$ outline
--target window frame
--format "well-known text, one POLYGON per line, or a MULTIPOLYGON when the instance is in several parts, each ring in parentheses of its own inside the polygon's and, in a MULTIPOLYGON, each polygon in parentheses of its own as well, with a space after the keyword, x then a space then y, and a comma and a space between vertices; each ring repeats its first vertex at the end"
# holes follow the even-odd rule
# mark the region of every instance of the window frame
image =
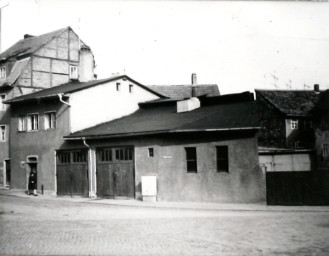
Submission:
POLYGON ((44 113, 44 126, 45 130, 55 130, 56 128, 57 120, 56 115, 56 111, 49 111, 44 113), (54 115, 54 119, 52 123, 51 117, 52 115, 52 114, 54 115), (53 123, 53 127, 51 124, 53 123))
POLYGON ((299 120, 297 119, 290 119, 290 126, 292 130, 296 130, 299 129, 299 120))
POLYGON ((148 149, 148 157, 153 158, 154 156, 154 149, 155 148, 151 147, 149 148, 148 149))
POLYGON ((219 173, 229 173, 229 147, 226 145, 217 145, 216 148, 216 171, 219 173), (223 154, 223 151, 222 149, 225 149, 225 153, 223 154), (225 166, 225 168, 221 168, 224 166, 225 166), (221 155, 225 155, 223 156, 221 155))
POLYGON ((37 113, 30 113, 32 114, 28 114, 27 117, 27 131, 30 132, 34 132, 39 130, 39 114, 37 113), (31 116, 36 116, 37 118, 36 127, 37 125, 36 129, 32 129, 32 120, 31 122, 30 117, 33 117, 31 116))
POLYGON ((78 71, 78 66, 76 65, 69 65, 69 78, 72 80, 77 80, 79 76, 78 71))
POLYGON ((6 76, 7 68, 6 66, 1 66, 0 69, 0 79, 4 79, 8 76, 6 76))
POLYGON ((18 119, 18 128, 17 126, 18 132, 26 132, 27 130, 27 116, 19 116, 18 119))
POLYGON ((185 150, 186 168, 187 173, 198 173, 197 155, 197 147, 186 147, 184 148, 185 150), (193 156, 189 155, 191 153, 193 154, 193 156), (191 152, 191 150, 195 151, 193 152, 191 152), (192 168, 190 167, 196 167, 194 168, 190 169, 192 168))
POLYGON ((0 111, 5 111, 6 109, 6 104, 2 103, 6 100, 6 94, 0 94, 0 111))
POLYGON ((116 85, 116 91, 120 91, 121 89, 121 83, 117 82, 116 85))
POLYGON ((7 140, 7 133, 6 135, 7 131, 7 125, 0 125, 0 142, 6 142, 7 140), (4 127, 4 129, 1 128, 4 127))
POLYGON ((134 93, 134 85, 133 84, 129 84, 129 93, 134 93))

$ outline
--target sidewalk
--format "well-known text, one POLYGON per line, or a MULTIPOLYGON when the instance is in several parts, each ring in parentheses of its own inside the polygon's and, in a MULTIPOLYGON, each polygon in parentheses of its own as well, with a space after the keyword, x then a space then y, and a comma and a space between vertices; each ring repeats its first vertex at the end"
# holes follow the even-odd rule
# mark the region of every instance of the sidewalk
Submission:
POLYGON ((26 198, 30 198, 34 200, 48 200, 65 201, 79 203, 84 203, 99 204, 115 206, 138 207, 163 208, 195 210, 236 211, 262 211, 285 212, 329 212, 329 206, 268 206, 264 203, 247 204, 239 203, 221 203, 199 202, 169 202, 165 201, 149 202, 145 202, 137 200, 131 199, 126 200, 118 199, 87 198, 79 197, 58 197, 55 195, 42 195, 40 194, 36 197, 31 195, 27 195, 24 190, 14 189, 0 189, 0 195, 11 196, 26 198))

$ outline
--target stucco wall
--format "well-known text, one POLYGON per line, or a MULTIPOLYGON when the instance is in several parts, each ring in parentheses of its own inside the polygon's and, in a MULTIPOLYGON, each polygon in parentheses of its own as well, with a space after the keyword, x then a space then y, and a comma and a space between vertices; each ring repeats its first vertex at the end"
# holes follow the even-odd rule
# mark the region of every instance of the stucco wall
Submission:
POLYGON ((108 121, 128 115, 134 112, 138 109, 138 103, 141 102, 158 99, 159 97, 149 92, 128 80, 125 81, 121 79, 115 81, 106 83, 84 90, 72 93, 70 97, 71 111, 71 131, 73 132, 108 121), (133 92, 129 93, 129 85, 133 84, 133 92), (120 89, 118 92, 115 85, 120 82, 120 89))
POLYGON ((11 188, 18 188, 22 189, 26 188, 26 174, 28 170, 28 165, 23 163, 26 161, 27 156, 32 155, 38 156, 38 189, 40 189, 43 183, 45 190, 55 190, 55 172, 54 149, 59 148, 63 142, 62 136, 69 134, 69 115, 68 106, 61 104, 56 101, 43 104, 38 104, 16 105, 12 107, 12 116, 10 128, 10 142, 11 146, 10 150, 11 166, 11 188), (39 131, 34 131, 18 132, 18 117, 21 116, 30 114, 31 113, 39 113, 39 131), (44 130, 44 113, 49 111, 56 111, 56 129, 52 130, 44 130))

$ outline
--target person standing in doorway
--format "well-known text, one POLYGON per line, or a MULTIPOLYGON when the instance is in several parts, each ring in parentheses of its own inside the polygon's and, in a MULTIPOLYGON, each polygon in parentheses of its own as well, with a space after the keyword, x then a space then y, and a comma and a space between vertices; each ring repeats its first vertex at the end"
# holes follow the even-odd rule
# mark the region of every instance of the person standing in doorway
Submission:
POLYGON ((32 194, 31 193, 32 190, 35 197, 36 195, 37 197, 37 173, 35 168, 31 168, 31 170, 29 178, 28 191, 28 195, 32 194))

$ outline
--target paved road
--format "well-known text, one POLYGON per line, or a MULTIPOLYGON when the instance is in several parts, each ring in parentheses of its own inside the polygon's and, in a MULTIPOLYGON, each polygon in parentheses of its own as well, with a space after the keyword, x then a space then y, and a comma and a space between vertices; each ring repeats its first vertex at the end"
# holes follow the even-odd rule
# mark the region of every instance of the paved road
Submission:
POLYGON ((0 255, 170 255, 308 255, 329 255, 329 212, 245 211, 213 210, 186 210, 119 206, 96 204, 85 202, 71 202, 60 200, 40 200, 36 197, 23 198, 0 195, 0 255))

